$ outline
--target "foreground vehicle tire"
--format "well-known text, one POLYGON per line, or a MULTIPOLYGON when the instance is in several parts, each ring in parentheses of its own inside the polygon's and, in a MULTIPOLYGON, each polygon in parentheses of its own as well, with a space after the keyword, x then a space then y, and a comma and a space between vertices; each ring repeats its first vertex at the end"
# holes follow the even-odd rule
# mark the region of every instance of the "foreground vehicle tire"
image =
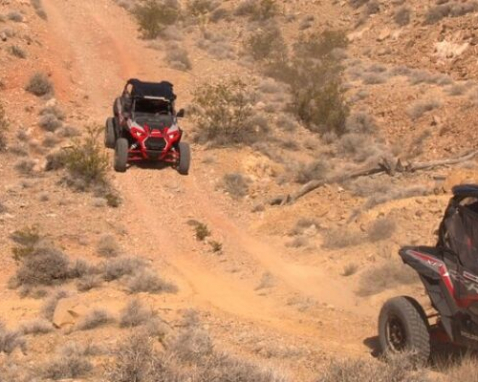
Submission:
POLYGON ((108 118, 106 122, 104 143, 106 148, 114 149, 116 141, 114 125, 114 119, 112 118, 108 118))
POLYGON ((180 157, 179 158, 179 163, 177 168, 178 172, 182 175, 188 175, 190 166, 191 157, 190 148, 189 144, 184 142, 180 142, 178 146, 179 150, 180 157))
POLYGON ((118 172, 125 172, 127 167, 128 158, 129 144, 127 139, 123 138, 119 138, 116 142, 114 160, 114 170, 118 172))
POLYGON ((388 353, 413 352, 415 360, 420 364, 424 364, 428 361, 430 354, 430 336, 428 322, 425 314, 419 303, 415 300, 409 297, 402 296, 388 300, 383 306, 380 312, 378 327, 380 347, 383 353, 388 353))

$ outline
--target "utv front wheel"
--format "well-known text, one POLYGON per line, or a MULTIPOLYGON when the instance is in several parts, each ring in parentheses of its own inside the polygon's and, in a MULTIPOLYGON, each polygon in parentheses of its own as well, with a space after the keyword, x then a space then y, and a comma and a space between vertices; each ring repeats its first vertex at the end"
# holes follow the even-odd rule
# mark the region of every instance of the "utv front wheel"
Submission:
POLYGON ((127 139, 123 138, 119 138, 116 142, 114 160, 114 170, 118 172, 125 172, 127 167, 128 158, 129 144, 127 139))
POLYGON ((177 169, 180 174, 183 175, 188 175, 190 166, 191 157, 190 148, 189 144, 184 142, 180 142, 178 146, 179 152, 179 161, 177 169))
POLYGON ((388 300, 383 306, 380 312, 378 326, 380 347, 383 353, 397 353, 411 351, 414 357, 418 363, 424 364, 428 361, 430 354, 430 339, 429 328, 426 316, 422 308, 417 301, 409 297, 402 296, 388 300))
POLYGON ((114 125, 114 119, 112 118, 108 118, 106 122, 105 131, 105 136, 104 143, 106 148, 114 149, 115 147, 115 141, 116 141, 114 125))

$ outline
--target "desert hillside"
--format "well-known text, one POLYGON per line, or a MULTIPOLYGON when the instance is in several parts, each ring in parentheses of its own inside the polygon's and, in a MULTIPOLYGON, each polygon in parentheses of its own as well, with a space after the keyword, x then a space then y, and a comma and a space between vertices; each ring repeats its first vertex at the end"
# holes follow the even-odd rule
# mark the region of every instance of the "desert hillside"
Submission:
POLYGON ((430 309, 430 304, 416 275, 399 261, 397 250, 404 245, 432 245, 453 185, 478 182, 476 114, 478 110, 478 72, 476 61, 478 38, 478 3, 474 1, 412 0, 80 0, 2 0, 0 10, 0 382, 67 380, 127 382, 180 381, 290 382, 476 380, 476 361, 471 357, 435 362, 417 371, 407 359, 377 360, 377 317, 383 303, 392 296, 410 295, 430 309), (113 171, 113 151, 103 148, 104 121, 112 115, 112 106, 129 78, 173 82, 178 106, 187 112, 180 122, 193 153, 190 174, 182 177, 175 169, 146 164, 131 165, 124 174, 113 171))

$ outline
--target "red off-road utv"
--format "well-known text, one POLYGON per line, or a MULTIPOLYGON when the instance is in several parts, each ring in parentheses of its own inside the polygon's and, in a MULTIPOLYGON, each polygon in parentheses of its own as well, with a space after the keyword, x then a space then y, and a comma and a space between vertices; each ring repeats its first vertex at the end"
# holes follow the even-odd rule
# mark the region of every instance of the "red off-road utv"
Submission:
POLYGON ((409 350, 414 352, 418 361, 425 362, 429 359, 431 344, 436 343, 456 345, 462 347, 478 349, 478 185, 462 185, 454 188, 452 197, 439 230, 439 239, 436 247, 404 247, 399 252, 403 261, 418 273, 434 308, 435 312, 428 315, 416 300, 407 296, 392 298, 385 303, 380 312, 378 328, 381 350, 385 352, 399 352, 409 350))
POLYGON ((173 91, 173 85, 165 81, 158 83, 143 82, 137 79, 130 79, 127 83, 121 96, 115 100, 113 108, 114 117, 107 118, 105 130, 105 146, 115 150, 114 161, 114 169, 118 172, 125 172, 129 163, 143 161, 152 161, 161 162, 173 166, 180 174, 187 175, 190 167, 190 146, 181 140, 183 132, 178 124, 178 119, 184 116, 183 108, 176 113, 175 106, 176 96, 173 91))

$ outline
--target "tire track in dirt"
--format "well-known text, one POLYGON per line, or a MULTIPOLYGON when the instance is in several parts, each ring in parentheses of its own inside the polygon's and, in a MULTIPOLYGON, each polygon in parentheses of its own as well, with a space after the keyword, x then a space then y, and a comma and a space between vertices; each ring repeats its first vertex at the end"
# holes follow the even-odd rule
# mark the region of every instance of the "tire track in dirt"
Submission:
MULTIPOLYGON (((306 337, 319 344, 327 344, 338 350, 346 346, 352 352, 363 352, 363 346, 357 342, 366 335, 368 328, 358 331, 352 330, 345 338, 342 317, 351 322, 364 322, 367 318, 357 312, 364 308, 357 305, 353 293, 326 275, 320 269, 301 266, 285 260, 281 253, 281 249, 255 238, 225 215, 203 191, 197 178, 193 174, 188 178, 180 177, 172 171, 133 169, 125 174, 115 176, 115 180, 125 199, 126 217, 131 236, 147 235, 147 240, 153 243, 167 243, 157 256, 169 267, 169 272, 182 283, 179 298, 187 304, 232 315, 247 322, 267 326, 277 330, 306 337), (283 300, 269 296, 265 298, 257 295, 249 281, 239 280, 217 267, 206 262, 194 253, 195 241, 187 231, 184 217, 192 214, 209 222, 213 229, 228 239, 230 246, 237 249, 233 252, 263 272, 270 272, 283 283, 284 293, 297 293, 339 307, 343 312, 320 311, 325 321, 332 324, 327 327, 317 327, 316 318, 299 313, 293 308, 285 305, 283 300), (166 184, 175 184, 181 191, 172 203, 163 187, 166 184)), ((79 2, 56 0, 43 0, 49 16, 51 30, 57 45, 68 44, 75 58, 75 71, 80 77, 78 83, 90 97, 84 101, 93 120, 103 121, 110 112, 110 105, 126 79, 130 77, 145 77, 153 79, 167 78, 176 85, 179 94, 188 87, 189 75, 161 67, 158 72, 158 53, 144 47, 144 43, 136 39, 135 26, 124 12, 107 0, 86 0, 79 2)), ((190 173, 194 174, 194 164, 190 173)))

